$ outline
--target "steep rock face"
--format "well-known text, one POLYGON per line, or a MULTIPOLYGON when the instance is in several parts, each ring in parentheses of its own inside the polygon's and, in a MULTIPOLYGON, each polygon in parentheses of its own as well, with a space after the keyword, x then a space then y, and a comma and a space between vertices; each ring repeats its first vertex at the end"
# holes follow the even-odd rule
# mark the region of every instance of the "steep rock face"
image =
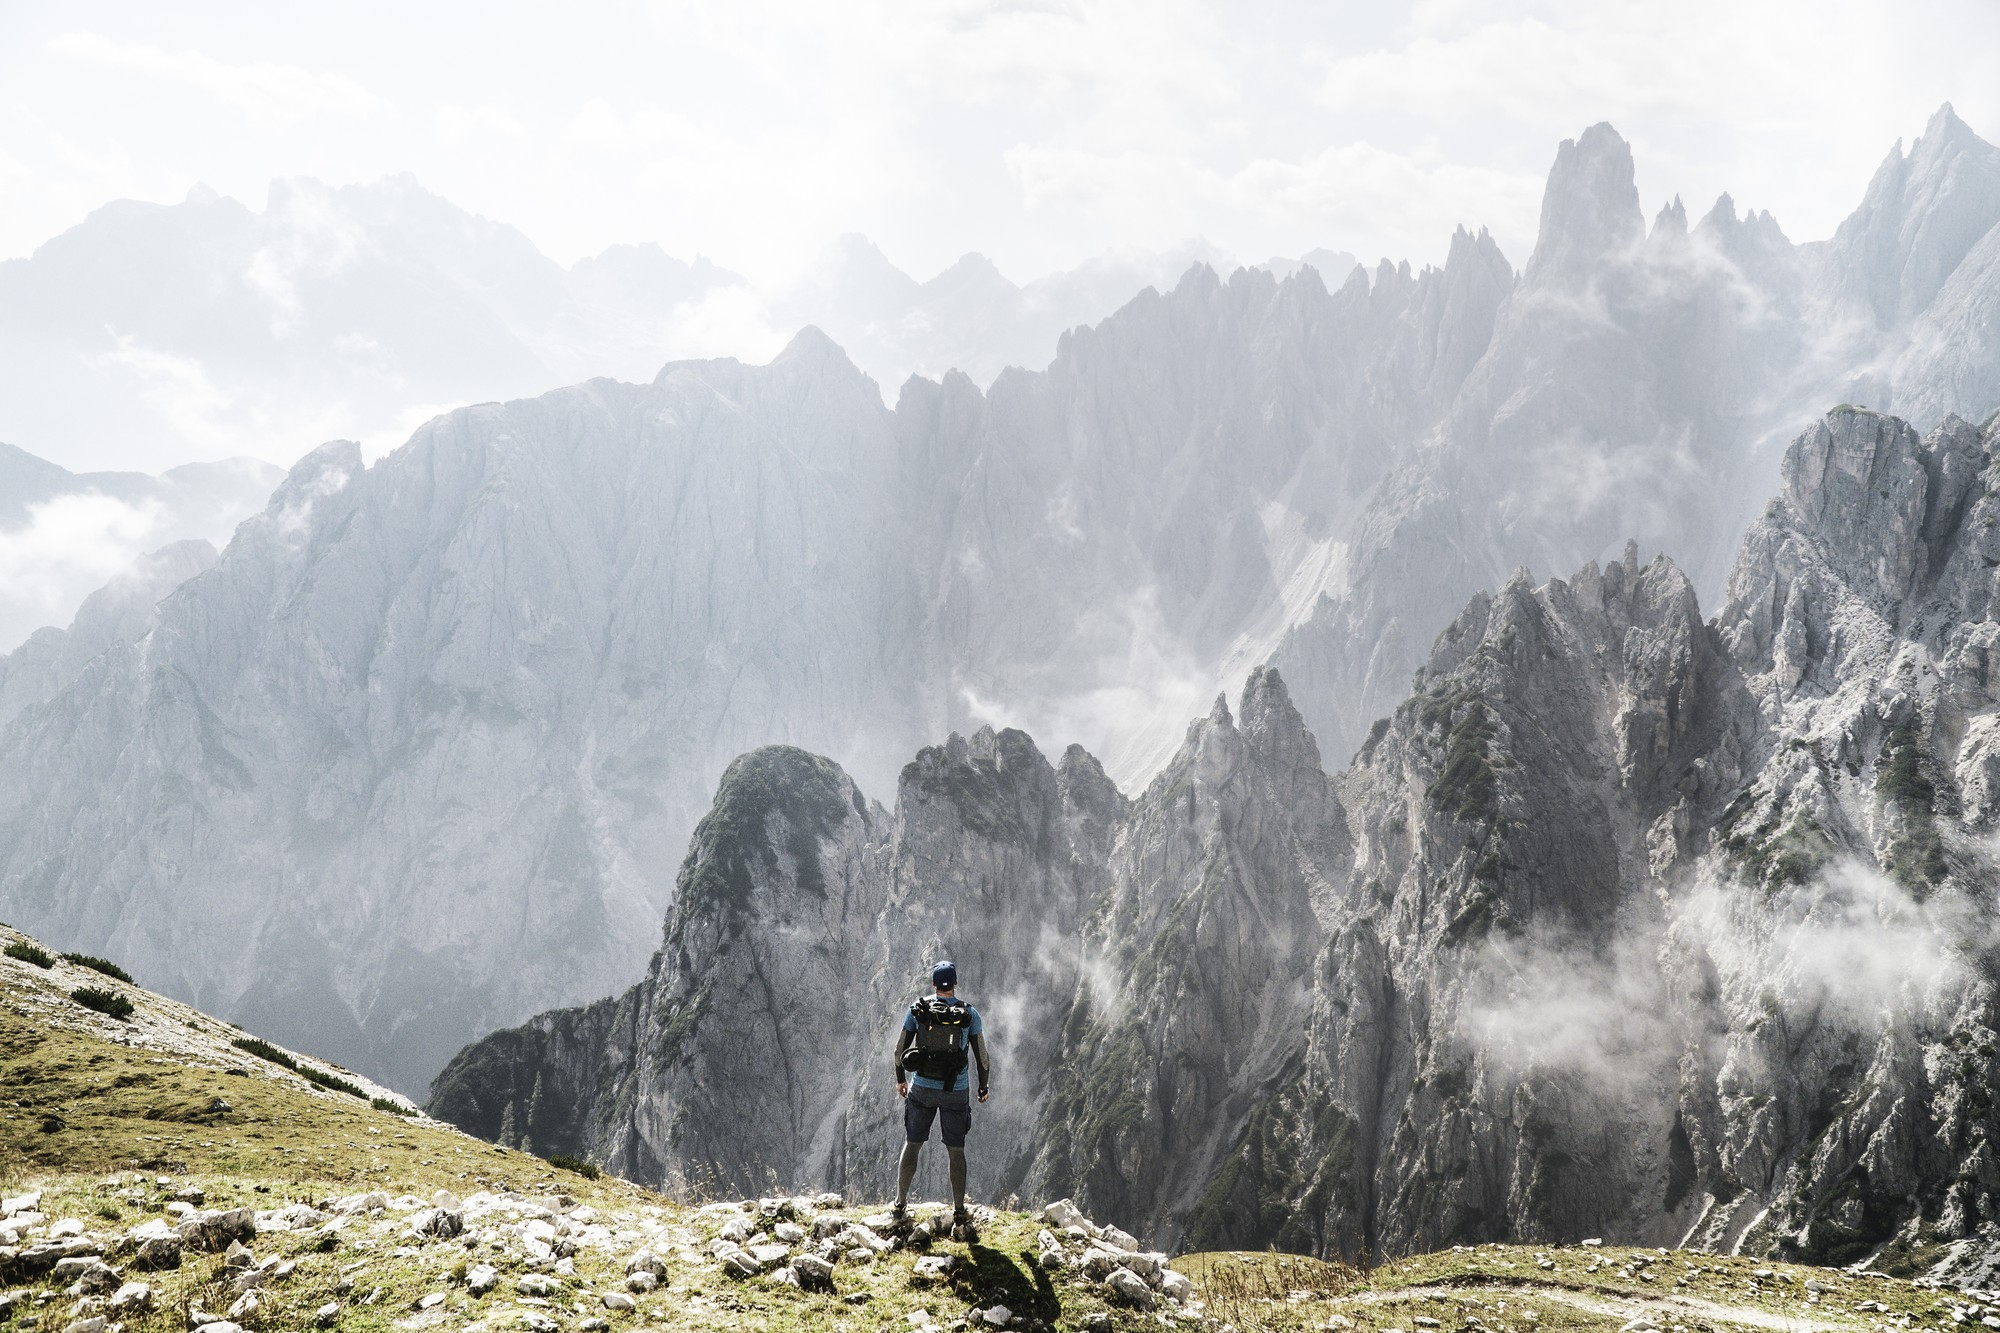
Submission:
POLYGON ((1343 815, 1312 740, 1276 673, 1260 668, 1244 688, 1239 726, 1221 698, 1138 802, 1111 861, 1112 886, 1086 937, 1096 962, 1082 980, 1064 1023, 1030 1185, 1036 1195, 1075 1194, 1154 1233, 1194 1212, 1192 1232, 1249 1245, 1294 1238, 1286 1220, 1263 1218, 1255 1182, 1247 1178, 1243 1137, 1293 1125, 1300 1110, 1330 1156, 1352 1135, 1349 1126, 1321 1115, 1301 1070, 1312 996, 1302 981, 1323 944, 1319 911, 1343 874, 1350 847, 1343 815))
POLYGON ((869 753, 855 738, 908 729, 894 664, 910 659, 894 519, 882 512, 892 445, 874 390, 822 340, 807 339, 757 375, 731 363, 673 367, 656 387, 595 384, 537 401, 469 410, 436 423, 390 460, 364 470, 352 445, 327 446, 301 464, 209 572, 169 599, 146 640, 102 655, 60 694, 14 720, 0 798, 0 898, 13 918, 117 953, 173 989, 416 1087, 470 1034, 557 998, 586 999, 641 969, 714 752, 794 733, 822 748, 869 753))

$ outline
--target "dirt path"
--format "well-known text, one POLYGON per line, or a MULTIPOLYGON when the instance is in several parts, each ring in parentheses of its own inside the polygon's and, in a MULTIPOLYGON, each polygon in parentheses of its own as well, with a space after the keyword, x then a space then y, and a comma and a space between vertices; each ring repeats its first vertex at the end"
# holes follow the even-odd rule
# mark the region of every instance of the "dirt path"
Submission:
POLYGON ((1429 1285, 1363 1293, 1336 1299, 1336 1303, 1380 1304, 1411 1298, 1452 1299, 1474 1293, 1497 1293, 1513 1297, 1549 1301, 1625 1321, 1642 1312, 1671 1317, 1677 1315, 1782 1333, 1813 1333, 1854 1327, 1856 1320, 1844 1315, 1830 1318, 1815 1311, 1815 1318, 1803 1318, 1750 1306, 1727 1305, 1697 1297, 1673 1296, 1614 1296, 1580 1292, 1561 1287, 1498 1282, 1490 1284, 1429 1285))

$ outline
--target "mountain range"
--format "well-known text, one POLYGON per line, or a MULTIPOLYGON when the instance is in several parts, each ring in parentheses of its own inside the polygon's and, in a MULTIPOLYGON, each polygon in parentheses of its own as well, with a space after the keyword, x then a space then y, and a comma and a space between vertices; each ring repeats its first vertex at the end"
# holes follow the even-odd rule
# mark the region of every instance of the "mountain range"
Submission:
MULTIPOLYGON (((1046 370, 908 380, 894 406, 826 333, 808 328, 767 365, 677 361, 641 385, 605 380, 443 414, 372 466, 347 442, 310 453, 209 567, 23 689, 0 735, 0 913, 50 940, 128 960, 168 991, 414 1090, 470 1039, 545 1009, 599 1000, 647 972, 660 920, 692 909, 675 871, 737 756, 774 742, 831 758, 861 791, 889 792, 922 746, 991 725, 996 757, 1017 731, 1100 758, 1055 770, 1102 807, 1087 823, 1189 760, 1184 727, 1220 691, 1287 699, 1212 729, 1248 735, 1256 714, 1296 757, 1309 733, 1326 764, 1299 762, 1294 790, 1390 733, 1436 638, 1483 589, 1514 588, 1516 568, 1637 572, 1624 543, 1674 553, 1693 597, 1717 605, 1742 530, 1775 484, 1781 445, 1830 401, 1906 409, 1919 430, 2000 402, 1990 258, 2000 220, 2000 155, 1943 108, 1906 153, 1898 146, 1832 241, 1795 247, 1770 217, 1721 201, 1693 226, 1677 200, 1645 225, 1626 143, 1602 124, 1557 150, 1536 248, 1519 274, 1486 233, 1459 232, 1439 269, 1384 264, 1329 285, 1320 267, 1190 271, 1061 339, 1046 370)), ((1080 870, 1047 892, 1080 905, 1117 886, 1080 870)), ((1185 1201, 1135 1200, 1127 1212, 1167 1220, 1185 1201)), ((1027 897, 1022 925, 1077 918, 1027 897)), ((1313 831, 1300 877, 1339 840, 1313 831)))
MULTIPOLYGON (((767 359, 804 323, 822 325, 884 387, 957 368, 986 385, 1008 366, 1046 366, 1063 330, 1102 319, 1146 285, 1166 285, 1192 262, 1221 257, 1199 241, 1167 254, 1110 256, 1018 286, 981 255, 969 254, 926 283, 907 276, 863 236, 842 236, 797 277, 757 285, 702 258, 686 263, 651 243, 615 245, 564 268, 514 228, 469 213, 405 176, 338 188, 307 178, 273 181, 262 211, 199 186, 177 205, 117 200, 23 258, 0 262, 0 434, 63 460, 152 469, 161 456, 204 458, 225 451, 291 460, 330 436, 368 439, 379 453, 429 418, 468 402, 520 398, 597 375, 646 380, 671 358, 725 354, 767 359)), ((1323 251, 1312 256, 1335 282, 1354 266, 1352 257, 1323 251)))
POLYGON ((972 1172, 989 1198, 1066 1196, 1165 1248, 1400 1254, 1504 1238, 1563 1245, 1588 1236, 1843 1264, 1885 1263, 1980 1278, 2000 1257, 1995 978, 2000 976, 1992 822, 2000 803, 2000 696, 1989 667, 2000 566, 2000 417, 1982 433, 1953 415, 1922 438, 1902 419, 1842 406, 1790 444, 1780 493, 1744 537, 1720 614, 1704 620, 1692 581, 1666 557, 1624 556, 1539 585, 1523 574, 1466 605, 1348 769, 1333 777, 1278 671, 1255 669, 1234 711, 1220 698, 1141 794, 1128 800, 1080 746, 1051 763, 1024 732, 984 730, 917 753, 886 810, 829 761, 788 746, 758 749, 733 763, 693 840, 647 976, 627 993, 491 1035, 455 1057, 434 1086, 430 1110, 486 1138, 596 1159, 649 1184, 844 1189, 887 1178, 897 1134, 886 1052, 932 958, 949 954, 986 1022, 996 1100, 976 1111, 972 1172))

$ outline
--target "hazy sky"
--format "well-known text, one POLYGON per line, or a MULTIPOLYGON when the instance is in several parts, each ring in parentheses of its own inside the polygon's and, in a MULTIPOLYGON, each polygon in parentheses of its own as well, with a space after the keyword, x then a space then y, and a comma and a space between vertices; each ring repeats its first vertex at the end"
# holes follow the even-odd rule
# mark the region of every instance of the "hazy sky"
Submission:
POLYGON ((22 254, 112 196, 176 200, 198 179, 260 207, 270 177, 306 174, 342 184, 407 171, 458 204, 518 226, 565 263, 615 241, 648 239, 767 278, 804 263, 837 232, 863 231, 919 277, 976 248, 1020 280, 1114 248, 1158 249, 1196 234, 1245 259, 1330 245, 1363 255, 1437 259, 1454 224, 1490 225, 1520 264, 1556 141, 1605 118, 1634 142, 1648 211, 1675 191, 1698 213, 1726 188, 1746 207, 1769 207, 1796 240, 1827 235, 1894 140, 1912 138, 1945 99, 1990 140, 2000 133, 2000 0, 1616 3, 1192 3, 1187 0, 884 0, 434 5, 351 0, 339 5, 4 2, 0 15, 0 257, 22 254))

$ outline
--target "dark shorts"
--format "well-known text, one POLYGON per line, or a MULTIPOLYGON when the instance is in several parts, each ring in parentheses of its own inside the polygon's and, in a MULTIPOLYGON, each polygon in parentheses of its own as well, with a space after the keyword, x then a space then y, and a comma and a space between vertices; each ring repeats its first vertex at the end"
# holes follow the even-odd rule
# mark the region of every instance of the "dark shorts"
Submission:
POLYGON ((971 1121, 970 1098, 967 1090, 947 1091, 911 1084, 904 1106, 904 1126, 908 1143, 922 1143, 929 1140, 933 1119, 939 1120, 942 1140, 947 1147, 960 1147, 964 1145, 971 1121))

